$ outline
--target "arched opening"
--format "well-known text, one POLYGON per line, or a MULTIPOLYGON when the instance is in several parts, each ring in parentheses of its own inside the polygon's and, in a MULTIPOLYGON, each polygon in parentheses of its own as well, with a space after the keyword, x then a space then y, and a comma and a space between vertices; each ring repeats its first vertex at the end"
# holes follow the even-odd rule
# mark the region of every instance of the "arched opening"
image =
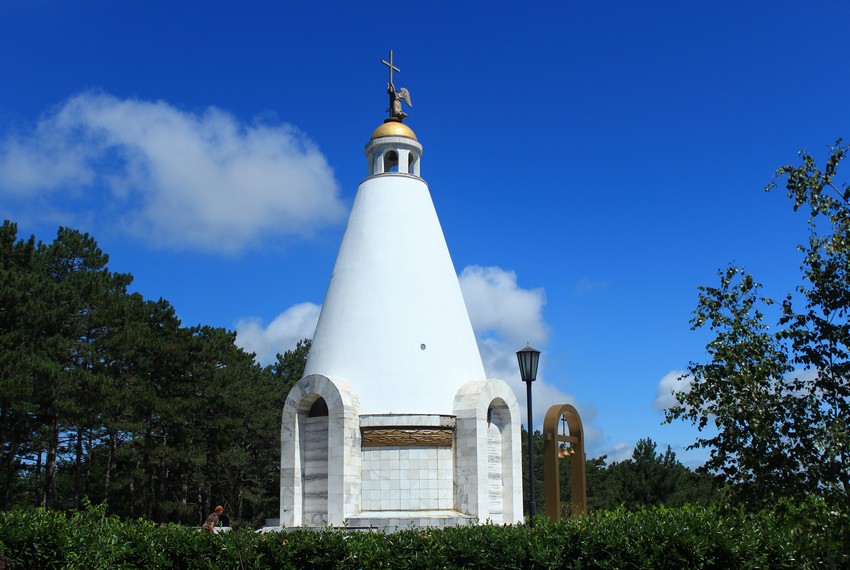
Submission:
POLYGON ((489 405, 487 413, 487 474, 489 518, 494 524, 504 524, 505 520, 505 513, 510 511, 510 505, 505 503, 510 496, 512 481, 510 474, 511 457, 510 434, 510 411, 506 403, 500 398, 495 398, 489 405))
POLYGON ((310 394, 303 399, 298 411, 300 453, 302 521, 305 526, 321 527, 328 525, 328 452, 329 448, 328 425, 328 407, 326 401, 316 394, 310 394))
POLYGON ((328 416, 329 412, 327 404, 324 398, 318 397, 310 408, 308 415, 308 417, 317 417, 328 416))
POLYGON ((384 172, 399 172, 399 156, 397 151, 393 150, 388 150, 384 155, 384 172))
POLYGON ((280 523, 287 527, 343 525, 346 518, 360 511, 360 481, 361 449, 359 427, 360 408, 357 394, 346 384, 318 374, 304 376, 292 387, 284 403, 281 425, 280 523), (328 415, 318 415, 324 412, 324 406, 328 409, 328 415))

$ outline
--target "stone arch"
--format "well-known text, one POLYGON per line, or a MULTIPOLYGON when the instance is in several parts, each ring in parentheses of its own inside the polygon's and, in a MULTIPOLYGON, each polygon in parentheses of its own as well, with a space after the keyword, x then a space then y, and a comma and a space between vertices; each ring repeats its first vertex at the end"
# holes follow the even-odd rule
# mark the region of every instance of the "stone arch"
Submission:
POLYGON ((456 417, 455 476, 455 510, 475 516, 482 522, 489 520, 495 523, 514 523, 522 520, 520 420, 518 403, 510 387, 501 380, 467 382, 463 385, 455 397, 454 408, 456 417))
POLYGON ((544 451, 544 473, 546 512, 547 517, 555 521, 561 520, 559 460, 565 456, 560 444, 570 444, 566 451, 571 456, 571 515, 585 514, 587 510, 586 499, 585 459, 584 434, 582 421, 575 407, 569 404, 552 405, 545 415, 543 427, 544 451), (570 431, 568 435, 558 433, 559 425, 563 420, 570 431))
POLYGON ((360 510, 360 461, 359 400, 348 383, 321 375, 311 375, 303 378, 292 388, 284 404, 281 428, 281 489, 280 518, 282 526, 311 526, 342 525, 345 519, 360 510))

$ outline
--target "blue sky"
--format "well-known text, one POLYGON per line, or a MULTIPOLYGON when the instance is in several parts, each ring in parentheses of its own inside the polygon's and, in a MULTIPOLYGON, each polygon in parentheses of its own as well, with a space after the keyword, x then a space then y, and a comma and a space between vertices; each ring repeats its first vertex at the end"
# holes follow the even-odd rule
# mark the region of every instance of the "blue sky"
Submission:
POLYGON ((683 451, 695 433, 683 424, 661 426, 658 387, 703 355, 707 334, 688 330, 699 284, 714 284, 716 270, 732 262, 746 266, 775 298, 795 287, 806 224, 781 191, 762 192, 776 168, 804 149, 822 157, 827 146, 848 132, 847 2, 686 2, 364 3, 78 2, 0 0, 0 214, 19 223, 21 235, 51 241, 59 224, 89 231, 111 257, 110 269, 135 275, 134 291, 171 301, 187 326, 200 323, 239 330, 241 342, 264 357, 309 335, 323 297, 354 194, 365 173, 364 144, 386 114, 386 68, 379 63, 392 48, 401 71, 394 81, 412 92, 409 123, 424 146, 422 165, 466 296, 488 372, 512 382, 524 403, 513 354, 528 341, 543 351, 540 380, 535 387, 535 426, 550 403, 577 403, 589 431, 589 453, 622 460, 640 437, 651 437, 693 466, 705 454, 683 451))

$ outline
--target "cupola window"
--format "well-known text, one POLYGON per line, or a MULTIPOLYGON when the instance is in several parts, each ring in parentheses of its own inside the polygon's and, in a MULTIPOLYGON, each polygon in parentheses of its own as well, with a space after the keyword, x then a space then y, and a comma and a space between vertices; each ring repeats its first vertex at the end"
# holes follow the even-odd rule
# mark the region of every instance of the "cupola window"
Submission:
POLYGON ((391 150, 386 152, 384 156, 384 172, 399 172, 399 157, 397 151, 391 150))
POLYGON ((408 170, 407 172, 414 175, 419 176, 419 156, 411 151, 408 156, 408 170))

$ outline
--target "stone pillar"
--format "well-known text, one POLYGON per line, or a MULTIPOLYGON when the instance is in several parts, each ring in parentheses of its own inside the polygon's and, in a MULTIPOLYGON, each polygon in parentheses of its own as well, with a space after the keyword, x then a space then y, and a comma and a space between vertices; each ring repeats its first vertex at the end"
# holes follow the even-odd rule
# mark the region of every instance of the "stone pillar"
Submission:
POLYGON ((303 526, 342 526, 345 519, 360 511, 361 451, 359 423, 359 399, 347 382, 316 374, 303 378, 292 388, 284 405, 281 434, 281 482, 280 523, 282 527, 303 526), (311 442, 315 437, 324 437, 325 427, 314 425, 318 418, 309 416, 319 398, 324 399, 327 409, 326 441, 311 442), (311 448, 327 453, 326 461, 311 452, 311 448), (326 494, 322 478, 326 478, 326 494), (306 476, 310 476, 310 483, 305 482, 306 476))
POLYGON ((477 517, 480 522, 513 523, 522 521, 522 485, 519 406, 513 392, 507 384, 500 380, 467 382, 457 393, 454 402, 454 411, 456 418, 455 443, 455 482, 454 486, 455 508, 459 512, 477 517))

